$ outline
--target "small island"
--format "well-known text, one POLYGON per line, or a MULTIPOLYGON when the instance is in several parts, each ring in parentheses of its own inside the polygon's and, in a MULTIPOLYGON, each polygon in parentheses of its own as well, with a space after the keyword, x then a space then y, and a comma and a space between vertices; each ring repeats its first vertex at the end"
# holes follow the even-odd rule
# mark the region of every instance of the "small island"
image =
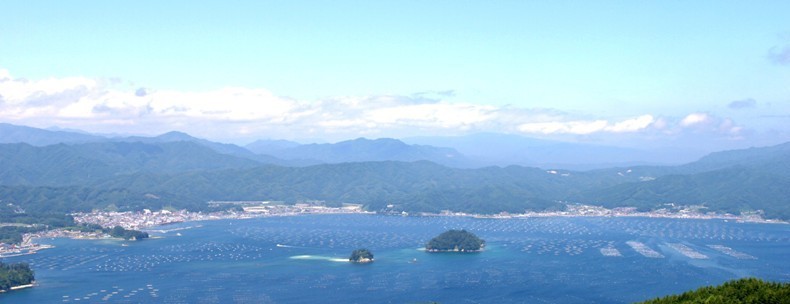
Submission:
POLYGON ((425 249, 429 252, 481 252, 486 242, 475 235, 465 230, 449 230, 432 239, 427 244, 425 249))
POLYGON ((19 289, 32 286, 34 279, 34 273, 27 263, 23 263, 7 264, 0 262, 0 292, 5 292, 11 290, 19 289))
POLYGON ((358 249, 354 250, 349 258, 349 261, 355 263, 370 263, 374 261, 372 252, 371 252, 367 249, 358 249))

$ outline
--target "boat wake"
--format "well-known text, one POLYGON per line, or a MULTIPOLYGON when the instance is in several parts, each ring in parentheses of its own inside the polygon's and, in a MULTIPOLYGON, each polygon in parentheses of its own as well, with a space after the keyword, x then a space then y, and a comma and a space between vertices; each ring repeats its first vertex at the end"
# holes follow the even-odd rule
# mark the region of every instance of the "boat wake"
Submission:
POLYGON ((276 247, 281 248, 291 248, 308 249, 322 249, 319 247, 315 247, 297 246, 281 244, 276 244, 276 247))
POLYGON ((335 262, 347 262, 350 260, 346 259, 339 258, 333 257, 320 256, 312 255, 298 255, 296 256, 291 256, 290 259, 301 260, 319 260, 335 262))

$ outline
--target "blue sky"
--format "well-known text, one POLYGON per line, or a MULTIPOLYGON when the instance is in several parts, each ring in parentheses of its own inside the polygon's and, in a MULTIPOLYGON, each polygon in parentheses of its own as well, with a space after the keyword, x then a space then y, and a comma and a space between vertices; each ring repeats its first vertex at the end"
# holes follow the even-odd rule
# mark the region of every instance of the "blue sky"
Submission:
POLYGON ((790 139, 790 1, 632 1, 224 1, 206 4, 189 1, 6 1, 0 14, 0 121, 42 127, 54 125, 100 132, 155 134, 175 129, 218 140, 241 142, 258 138, 316 139, 335 140, 366 136, 460 135, 479 132, 498 132, 575 141, 597 141, 611 144, 652 142, 658 145, 709 140, 723 147, 773 144, 790 139))

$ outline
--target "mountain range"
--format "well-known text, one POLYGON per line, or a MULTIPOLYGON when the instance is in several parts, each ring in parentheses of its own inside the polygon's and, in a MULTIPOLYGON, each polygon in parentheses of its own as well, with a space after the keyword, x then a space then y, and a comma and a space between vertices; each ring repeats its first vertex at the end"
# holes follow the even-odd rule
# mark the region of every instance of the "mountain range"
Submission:
POLYGON ((470 165, 470 161, 454 149, 437 147, 428 145, 409 145, 397 139, 384 138, 372 140, 363 138, 353 139, 332 144, 311 144, 301 145, 290 142, 276 141, 268 143, 257 141, 247 146, 247 148, 261 154, 271 155, 281 159, 294 160, 312 160, 323 163, 337 163, 379 161, 402 161, 409 162, 425 160, 452 167, 466 167, 470 165))
POLYGON ((368 161, 411 161, 426 160, 447 166, 459 168, 480 168, 490 166, 501 166, 516 165, 556 169, 587 170, 621 166, 679 164, 695 160, 697 153, 685 153, 663 150, 645 150, 588 144, 550 141, 509 134, 484 133, 452 137, 416 137, 399 140, 390 138, 370 139, 361 138, 333 143, 313 143, 305 144, 284 140, 259 140, 243 146, 209 141, 175 131, 152 137, 134 136, 115 136, 109 137, 81 132, 60 130, 54 131, 0 123, 0 143, 27 143, 34 146, 43 146, 61 143, 68 144, 111 141, 155 143, 160 142, 187 141, 208 147, 220 153, 246 158, 265 163, 287 166, 305 166, 321 164, 368 161))
POLYGON ((474 162, 472 166, 498 166, 517 165, 546 168, 555 168, 577 170, 586 170, 607 168, 620 166, 680 164, 693 161, 703 155, 696 151, 689 151, 661 149, 638 149, 599 145, 588 143, 572 143, 532 138, 511 134, 479 133, 462 136, 429 136, 405 138, 403 141, 410 144, 433 145, 453 148, 474 162))
POLYGON ((647 209, 661 208, 665 204, 704 204, 712 211, 737 212, 762 209, 767 217, 790 220, 790 143, 769 147, 717 152, 683 165, 669 166, 631 166, 582 171, 559 169, 543 169, 515 165, 479 167, 461 165, 471 159, 454 149, 412 144, 392 139, 359 139, 333 144, 300 144, 289 142, 260 141, 245 147, 216 143, 176 132, 154 137, 115 137, 65 135, 59 144, 57 138, 64 132, 3 125, 1 137, 5 143, 0 146, 0 201, 20 206, 29 212, 72 212, 111 207, 126 210, 170 206, 204 211, 209 200, 280 200, 288 202, 323 200, 329 204, 360 203, 370 210, 383 210, 388 204, 405 211, 430 211, 451 210, 480 213, 517 212, 563 208, 563 202, 574 202, 612 207, 631 206, 647 209), (36 135, 27 143, 24 131, 36 135))

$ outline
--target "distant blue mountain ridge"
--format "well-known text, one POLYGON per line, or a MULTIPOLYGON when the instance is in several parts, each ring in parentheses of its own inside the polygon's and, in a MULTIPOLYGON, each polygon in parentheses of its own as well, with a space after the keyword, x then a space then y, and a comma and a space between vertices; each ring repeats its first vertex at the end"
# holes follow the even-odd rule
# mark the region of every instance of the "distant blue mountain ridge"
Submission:
POLYGON ((163 206, 165 200, 173 206, 198 210, 204 209, 208 200, 281 200, 285 201, 322 200, 330 203, 353 202, 364 204, 369 210, 379 210, 388 205, 411 211, 437 211, 446 209, 480 213, 515 212, 564 208, 562 202, 577 202, 611 207, 633 206, 649 210, 659 208, 668 203, 708 206, 711 210, 735 213, 760 209, 769 217, 790 219, 790 147, 790 143, 767 147, 717 152, 691 163, 675 166, 630 166, 581 171, 516 166, 464 168, 471 160, 453 149, 422 145, 410 145, 394 139, 358 139, 331 144, 298 144, 283 142, 258 146, 272 150, 257 150, 277 156, 257 154, 244 147, 207 141, 176 131, 153 137, 133 137, 111 138, 90 136, 4 125, 1 130, 14 136, 0 136, 5 141, 25 141, 25 132, 32 134, 32 143, 0 143, 0 199, 18 204, 29 210, 67 212, 104 207, 109 204, 128 209, 163 206), (73 142, 55 143, 57 138, 73 142))

